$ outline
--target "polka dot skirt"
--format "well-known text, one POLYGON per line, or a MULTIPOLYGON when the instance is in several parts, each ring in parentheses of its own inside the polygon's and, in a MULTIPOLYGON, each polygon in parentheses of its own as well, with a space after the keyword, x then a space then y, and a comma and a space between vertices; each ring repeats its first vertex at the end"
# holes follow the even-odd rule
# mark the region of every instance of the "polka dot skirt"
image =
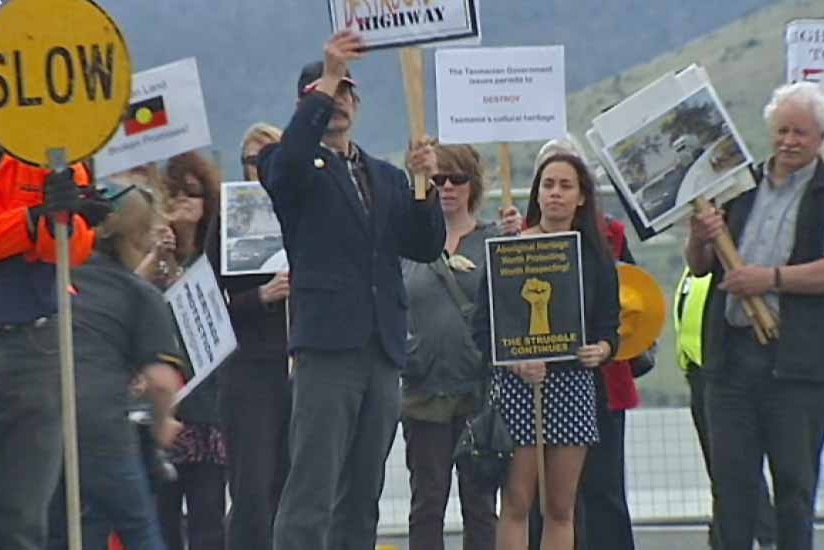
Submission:
MULTIPOLYGON (((596 415, 594 372, 588 369, 557 365, 548 367, 548 377, 542 385, 542 396, 544 439, 547 444, 558 446, 589 446, 598 442, 598 435, 596 415)), ((497 405, 508 428, 517 446, 535 446, 536 440, 532 386, 506 368, 495 368, 495 377, 500 393, 497 405)))

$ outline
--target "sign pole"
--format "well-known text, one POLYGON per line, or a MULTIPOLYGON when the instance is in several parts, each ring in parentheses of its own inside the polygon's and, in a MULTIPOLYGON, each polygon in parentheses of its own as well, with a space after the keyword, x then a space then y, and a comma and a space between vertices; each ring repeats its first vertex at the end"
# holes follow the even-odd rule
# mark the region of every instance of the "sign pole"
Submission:
POLYGON ((502 205, 505 209, 513 204, 512 197, 512 172, 511 151, 508 143, 500 143, 500 165, 501 175, 502 197, 502 205))
MULTIPOLYGON (((421 49, 409 47, 400 50, 410 129, 413 143, 423 138, 426 132, 425 127, 425 82, 423 64, 423 53, 421 49)), ((415 200, 422 200, 426 199, 426 183, 424 175, 414 174, 415 200)))
MULTIPOLYGON (((766 345, 770 339, 777 339, 779 335, 778 322, 761 296, 746 297, 742 302, 745 312, 750 319, 758 340, 762 345, 766 345)), ((713 244, 716 254, 725 270, 735 269, 745 266, 739 254, 728 230, 725 226, 723 233, 714 240, 713 244)), ((698 197, 693 202, 693 208, 698 213, 705 212, 712 209, 711 203, 704 197, 698 197)))
MULTIPOLYGON (((71 258, 67 223, 71 222, 69 215, 60 213, 54 217, 54 224, 57 247, 57 275, 58 317, 61 383, 61 400, 64 441, 64 469, 69 550, 82 550, 82 542, 80 496, 79 460, 76 412, 75 370, 73 348, 71 300, 69 290, 71 285, 70 272, 71 258)), ((48 153, 51 169, 55 172, 60 172, 66 168, 64 149, 51 149, 48 153)))
MULTIPOLYGON (((58 172, 97 153, 117 131, 131 96, 131 64, 126 43, 115 21, 94 2, 87 0, 28 0, 4 3, 0 11, 0 52, 16 52, 16 72, 6 74, 6 91, 17 90, 17 101, 0 101, 0 140, 6 153, 22 161, 58 172), (82 72, 86 78, 75 78, 71 76, 82 72), (47 60, 46 66, 34 60, 47 60)), ((71 212, 59 212, 49 217, 53 224, 56 244, 56 289, 58 305, 58 327, 68 540, 70 550, 82 550, 79 463, 70 287, 71 254, 68 225, 71 221, 71 212)))
MULTIPOLYGON (((546 510, 545 456, 545 443, 543 431, 544 423, 542 401, 542 383, 533 384, 534 419, 536 434, 536 454, 538 474, 538 491, 541 516, 545 518, 546 510)), ((512 207, 512 172, 511 151, 508 143, 500 143, 500 171, 502 191, 502 208, 512 207)))

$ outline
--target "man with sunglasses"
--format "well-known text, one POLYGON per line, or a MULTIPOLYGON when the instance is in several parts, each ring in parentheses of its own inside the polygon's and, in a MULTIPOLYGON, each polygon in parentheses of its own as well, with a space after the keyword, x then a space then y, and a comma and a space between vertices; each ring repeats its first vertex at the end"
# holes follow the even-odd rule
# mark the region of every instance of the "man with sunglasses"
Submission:
POLYGON ((57 174, 28 164, 7 155, 0 148, 0 435, 0 547, 4 550, 40 550, 45 542, 47 506, 58 480, 62 458, 62 437, 60 399, 60 374, 58 346, 56 279, 55 275, 56 247, 52 222, 55 215, 70 212, 80 214, 70 217, 70 249, 72 264, 77 265, 88 260, 94 241, 93 226, 104 218, 108 210, 88 187, 90 177, 85 167, 78 164, 57 174))
MULTIPOLYGON (((275 521, 275 547, 279 550, 304 550, 309 548, 358 549, 374 548, 385 462, 397 428, 400 408, 399 373, 405 362, 406 315, 407 299, 400 270, 400 257, 427 263, 440 257, 445 239, 444 220, 433 186, 428 189, 426 200, 415 201, 404 172, 365 153, 352 139, 352 125, 360 105, 347 64, 362 57, 363 42, 357 34, 345 30, 333 36, 326 46, 324 62, 305 65, 298 83, 299 103, 279 145, 261 150, 258 170, 282 226, 290 267, 292 319, 289 347, 297 360, 294 377, 294 400, 290 439, 291 467, 275 521)), ((413 172, 429 177, 438 169, 433 147, 423 139, 409 151, 408 164, 413 172)))

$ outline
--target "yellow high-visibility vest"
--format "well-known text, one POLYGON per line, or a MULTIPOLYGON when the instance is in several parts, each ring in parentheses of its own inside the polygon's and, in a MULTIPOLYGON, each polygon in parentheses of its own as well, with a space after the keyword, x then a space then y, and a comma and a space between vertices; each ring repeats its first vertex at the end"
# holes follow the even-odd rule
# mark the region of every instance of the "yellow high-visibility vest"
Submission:
POLYGON ((700 277, 693 276, 687 267, 682 275, 675 293, 673 312, 676 337, 676 350, 679 367, 686 370, 690 362, 702 367, 702 322, 710 284, 711 274, 700 277))

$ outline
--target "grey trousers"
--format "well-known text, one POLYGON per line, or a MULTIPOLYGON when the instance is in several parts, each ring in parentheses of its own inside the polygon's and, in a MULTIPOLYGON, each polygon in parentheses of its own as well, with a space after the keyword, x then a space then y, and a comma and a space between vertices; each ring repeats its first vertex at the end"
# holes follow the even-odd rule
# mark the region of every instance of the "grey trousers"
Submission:
POLYGON ((763 458, 766 453, 774 484, 774 495, 777 530, 777 547, 782 550, 812 550, 815 492, 819 474, 819 459, 824 441, 824 384, 775 379, 771 374, 774 363, 775 345, 763 346, 754 341, 749 332, 738 331, 731 334, 727 339, 729 367, 722 377, 709 377, 706 392, 714 497, 714 525, 724 550, 750 550, 755 533, 763 467, 763 458))
POLYGON ((366 347, 356 350, 325 351, 307 350, 299 352, 293 383, 293 405, 289 439, 291 468, 286 481, 275 523, 274 546, 277 550, 371 550, 375 546, 379 499, 384 485, 385 463, 397 430, 400 413, 399 371, 373 338, 366 347))
POLYGON ((59 354, 56 318, 42 325, 16 328, 10 331, 0 330, 0 550, 41 550, 46 544, 48 505, 58 482, 62 463, 62 438, 59 354))

